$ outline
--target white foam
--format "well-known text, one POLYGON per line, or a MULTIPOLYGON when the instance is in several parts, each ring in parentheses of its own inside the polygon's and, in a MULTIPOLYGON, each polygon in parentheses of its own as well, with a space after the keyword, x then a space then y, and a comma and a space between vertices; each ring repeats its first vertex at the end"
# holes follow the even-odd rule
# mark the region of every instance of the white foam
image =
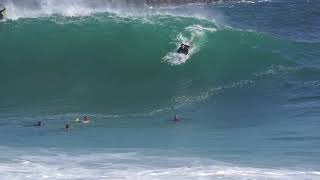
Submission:
POLYGON ((31 7, 19 6, 15 4, 12 2, 10 2, 6 4, 5 5, 7 9, 7 18, 10 19, 14 20, 25 17, 32 18, 47 16, 49 16, 55 14, 60 14, 66 16, 83 16, 91 14, 89 13, 97 12, 97 10, 84 6, 79 0, 66 1, 62 4, 61 1, 55 0, 45 0, 38 3, 37 2, 37 7, 31 7))
POLYGON ((93 13, 104 12, 119 12, 121 9, 116 8, 109 3, 109 1, 103 2, 94 1, 97 3, 95 5, 92 1, 78 0, 70 0, 66 1, 62 0, 36 0, 29 3, 16 3, 9 1, 3 5, 7 8, 7 18, 15 20, 21 18, 34 18, 53 15, 58 14, 64 16, 70 17, 79 16, 87 16, 93 13))
POLYGON ((293 72, 299 70, 298 68, 294 67, 288 67, 281 65, 272 65, 266 70, 258 73, 254 73, 254 76, 259 77, 268 76, 272 75, 285 74, 291 72, 293 72))
POLYGON ((159 151, 151 149, 139 151, 140 150, 124 150, 132 152, 122 152, 123 150, 104 150, 105 152, 81 152, 74 151, 70 152, 66 152, 55 150, 48 150, 44 151, 37 149, 0 148, 1 153, 0 158, 6 157, 8 160, 0 162, 0 179, 14 179, 18 180, 23 179, 128 179, 132 180, 139 179, 181 179, 185 180, 190 179, 320 179, 320 171, 299 169, 285 169, 259 168, 243 166, 205 159, 190 157, 171 157, 167 155, 162 156, 161 153, 173 153, 168 151, 159 153, 159 151), (152 152, 152 155, 146 155, 143 151, 152 152))
POLYGON ((252 4, 259 3, 272 2, 272 0, 241 0, 237 3, 243 3, 252 4))
POLYGON ((141 5, 136 5, 126 4, 125 0, 121 1, 114 1, 86 0, 49 0, 11 1, 9 0, 2 4, 7 8, 7 19, 14 20, 21 18, 33 18, 46 17, 56 15, 60 15, 68 17, 88 16, 97 13, 101 13, 106 12, 115 14, 120 17, 127 17, 134 18, 139 17, 139 19, 148 17, 159 16, 165 16, 190 17, 199 19, 203 20, 205 19, 216 24, 218 23, 211 17, 206 14, 209 12, 204 12, 203 8, 194 8, 195 5, 189 7, 193 13, 182 11, 175 11, 176 6, 173 9, 169 7, 163 8, 156 8, 143 6, 142 3, 137 3, 141 5))
POLYGON ((207 89, 206 91, 201 92, 197 95, 183 96, 179 96, 172 98, 172 101, 175 105, 176 103, 175 109, 177 109, 189 104, 192 104, 205 101, 206 100, 213 96, 217 95, 226 89, 239 88, 245 87, 249 85, 253 84, 256 82, 253 80, 239 80, 241 81, 234 82, 219 86, 207 89))

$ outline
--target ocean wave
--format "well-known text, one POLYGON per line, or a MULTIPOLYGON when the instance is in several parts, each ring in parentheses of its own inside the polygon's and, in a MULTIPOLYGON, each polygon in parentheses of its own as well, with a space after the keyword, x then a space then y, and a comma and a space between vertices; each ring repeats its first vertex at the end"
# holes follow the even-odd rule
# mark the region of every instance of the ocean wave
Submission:
MULTIPOLYGON (((40 18, 9 21, 3 24, 1 42, 0 47, 3 51, 0 65, 3 69, 0 73, 0 80, 4 85, 1 91, 2 102, 22 106, 24 102, 29 102, 28 107, 39 106, 46 108, 68 109, 72 112, 93 112, 90 114, 105 114, 116 117, 122 116, 124 111, 133 116, 150 116, 175 109, 206 100, 214 95, 218 87, 225 88, 233 83, 237 87, 244 85, 254 84, 258 77, 262 78, 282 72, 290 71, 292 59, 287 58, 287 52, 277 48, 277 44, 284 44, 288 41, 273 38, 265 34, 221 27, 215 22, 197 18, 167 15, 158 15, 146 18, 120 16, 112 13, 103 13, 85 17, 65 17, 60 15, 40 18), (181 42, 191 45, 190 54, 186 56, 175 53, 181 42), (191 82, 188 86, 178 83, 186 79, 191 82), (30 100, 34 92, 37 96, 37 102, 30 100), (129 108, 127 104, 136 104, 129 108)), ((294 47, 289 51, 296 51, 294 47)))
POLYGON ((320 176, 320 172, 315 170, 309 170, 296 168, 292 169, 288 168, 262 168, 233 164, 212 160, 193 157, 166 156, 158 155, 151 155, 155 152, 172 154, 172 151, 164 151, 149 149, 144 150, 140 149, 116 149, 118 150, 107 149, 103 150, 108 152, 101 152, 102 150, 87 150, 83 152, 63 151, 62 153, 59 149, 41 150, 37 149, 20 148, 20 150, 9 148, 1 147, 1 159, 5 158, 0 164, 0 178, 5 179, 72 179, 169 179, 213 179, 286 179, 318 179, 320 176))

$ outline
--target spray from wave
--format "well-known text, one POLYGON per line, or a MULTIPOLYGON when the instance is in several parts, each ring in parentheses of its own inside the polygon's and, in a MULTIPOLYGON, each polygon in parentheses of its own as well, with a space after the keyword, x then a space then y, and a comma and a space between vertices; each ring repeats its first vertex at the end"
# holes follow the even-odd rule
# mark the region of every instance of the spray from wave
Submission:
POLYGON ((150 16, 162 14, 173 15, 181 14, 179 15, 183 16, 187 16, 200 17, 204 14, 202 10, 196 13, 189 14, 189 10, 186 11, 184 10, 180 12, 175 11, 177 7, 173 6, 163 8, 156 8, 150 7, 142 1, 134 1, 134 2, 123 0, 114 1, 110 0, 102 0, 104 1, 96 0, 91 1, 83 0, 72 0, 68 1, 58 0, 31 0, 27 1, 13 0, 9 0, 1 4, 7 8, 7 19, 16 20, 20 18, 30 18, 45 17, 55 15, 60 15, 68 17, 87 16, 97 13, 101 13, 106 12, 114 13, 120 16, 150 16))

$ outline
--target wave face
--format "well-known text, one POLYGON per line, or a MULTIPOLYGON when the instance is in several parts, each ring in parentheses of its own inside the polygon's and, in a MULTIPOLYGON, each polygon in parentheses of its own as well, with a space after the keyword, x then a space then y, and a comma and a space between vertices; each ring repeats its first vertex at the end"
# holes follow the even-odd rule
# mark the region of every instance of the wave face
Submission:
POLYGON ((64 17, 59 15, 34 19, 27 19, 5 22, 2 28, 1 45, 2 55, 1 68, 2 98, 7 102, 19 105, 24 102, 41 105, 49 103, 58 106, 78 106, 80 111, 86 110, 99 112, 104 109, 122 110, 126 107, 131 108, 131 112, 151 110, 150 107, 159 107, 179 106, 176 101, 182 97, 190 97, 192 102, 192 97, 208 91, 213 88, 252 79, 254 74, 264 70, 272 65, 286 65, 291 63, 283 55, 273 52, 275 45, 289 43, 262 34, 225 28, 211 21, 187 17, 167 15, 156 15, 144 18, 134 17, 124 17, 111 13, 99 13, 92 16, 78 17, 64 17), (181 43, 191 44, 189 56, 180 55, 175 52, 181 43))
MULTIPOLYGON (((313 60, 319 54, 314 49, 320 46, 318 42, 297 42, 289 36, 280 38, 268 35, 276 33, 267 30, 262 33, 252 30, 241 30, 247 26, 232 28, 227 23, 235 25, 241 20, 223 17, 221 11, 228 7, 239 6, 239 10, 233 13, 241 13, 248 3, 236 3, 214 6, 193 5, 158 8, 125 5, 121 2, 72 0, 65 3, 57 0, 35 1, 30 2, 22 1, 9 1, 4 4, 8 9, 7 19, 1 24, 1 65, 0 80, 3 85, 0 97, 4 106, 24 107, 27 103, 29 108, 49 107, 48 111, 56 110, 61 111, 68 109, 72 112, 82 112, 105 113, 105 110, 116 113, 143 114, 149 112, 168 111, 206 100, 224 89, 236 88, 240 86, 250 86, 257 80, 258 76, 268 71, 286 71, 291 68, 301 69, 305 65, 297 66, 302 61, 307 62, 302 55, 298 53, 302 47, 313 60), (190 54, 186 56, 175 53, 181 43, 190 44, 190 54), (315 47, 310 49, 310 43, 315 47)), ((258 3, 254 6, 260 7, 268 2, 258 3)))
POLYGON ((0 139, 0 177, 6 179, 44 178, 117 179, 169 179, 192 179, 199 177, 206 179, 319 179, 320 149, 319 120, 320 54, 318 2, 268 1, 243 1, 239 3, 222 3, 211 5, 196 4, 164 7, 149 7, 142 4, 125 4, 121 2, 76 0, 66 1, 50 0, 18 1, 4 1, 8 10, 6 18, 0 22, 0 136, 5 138, 0 139), (189 55, 185 56, 176 53, 181 42, 191 46, 189 55), (72 121, 76 118, 81 118, 85 115, 89 116, 92 122, 86 126, 72 121), (178 124, 170 121, 176 113, 183 119, 178 124), (43 120, 44 128, 36 128, 32 126, 37 120, 43 120), (71 130, 67 133, 62 130, 66 122, 71 123, 71 130), (75 171, 68 169, 69 165, 75 167, 75 171), (39 170, 44 174, 38 178, 39 170), (16 165, 18 173, 12 170, 16 165))

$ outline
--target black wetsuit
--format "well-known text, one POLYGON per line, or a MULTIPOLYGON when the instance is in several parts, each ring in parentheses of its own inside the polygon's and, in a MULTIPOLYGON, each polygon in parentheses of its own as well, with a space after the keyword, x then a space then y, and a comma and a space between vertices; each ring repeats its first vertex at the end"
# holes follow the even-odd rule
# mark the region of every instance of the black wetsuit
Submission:
POLYGON ((182 53, 186 55, 188 54, 188 49, 185 47, 186 48, 180 47, 178 50, 179 55, 181 53, 182 53))
POLYGON ((180 53, 182 53, 184 49, 185 48, 180 47, 177 52, 180 53))
POLYGON ((40 127, 42 126, 42 122, 40 121, 39 120, 35 126, 40 127))
POLYGON ((4 13, 6 9, 2 9, 1 11, 0 9, 0 20, 4 18, 4 13))
POLYGON ((183 52, 186 56, 188 53, 188 48, 184 48, 184 52, 183 52))
POLYGON ((70 126, 71 125, 67 123, 65 126, 65 130, 69 130, 70 126))

